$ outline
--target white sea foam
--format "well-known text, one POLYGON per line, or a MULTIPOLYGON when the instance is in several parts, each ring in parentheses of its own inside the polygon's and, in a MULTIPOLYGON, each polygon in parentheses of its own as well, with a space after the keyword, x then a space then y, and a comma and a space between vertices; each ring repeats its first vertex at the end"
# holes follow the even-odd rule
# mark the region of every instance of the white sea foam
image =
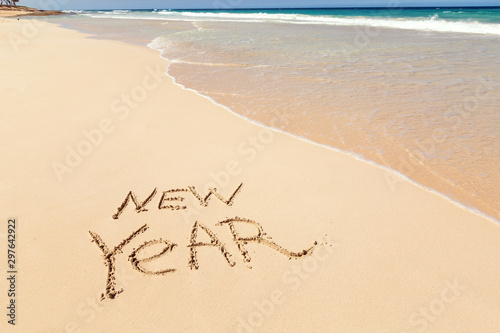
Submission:
POLYGON ((87 11, 81 10, 62 10, 62 12, 70 14, 83 14, 87 11))
POLYGON ((345 17, 323 16, 316 16, 297 14, 242 13, 212 12, 182 12, 161 10, 163 11, 140 12, 128 11, 88 12, 83 13, 79 12, 77 14, 98 18, 137 19, 164 20, 201 21, 220 21, 243 22, 269 22, 295 24, 314 24, 344 26, 370 26, 374 27, 426 31, 479 34, 496 35, 500 36, 500 24, 494 24, 482 23, 475 21, 450 21, 442 19, 435 15, 431 17, 410 19, 405 18, 345 17))

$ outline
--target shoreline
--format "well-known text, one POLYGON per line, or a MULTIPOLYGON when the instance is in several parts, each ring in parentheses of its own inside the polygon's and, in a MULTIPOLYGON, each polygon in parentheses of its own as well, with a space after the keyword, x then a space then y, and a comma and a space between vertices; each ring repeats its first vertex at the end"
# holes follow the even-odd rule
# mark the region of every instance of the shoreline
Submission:
MULTIPOLYGON (((427 153, 426 151, 412 150, 405 147, 404 163, 396 159, 397 151, 385 150, 385 148, 402 148, 396 146, 384 147, 381 140, 378 146, 369 151, 358 149, 356 145, 346 145, 343 141, 343 137, 341 143, 322 139, 319 135, 303 134, 299 131, 288 131, 291 135, 322 146, 348 152, 361 159, 389 169, 424 188, 437 193, 460 206, 473 211, 488 218, 498 224, 500 223, 500 213, 496 204, 498 197, 494 187, 481 179, 474 179, 471 175, 471 169, 464 169, 462 177, 454 172, 462 166, 454 163, 447 164, 445 160, 442 165, 448 170, 439 170, 439 161, 418 157, 427 153), (375 152, 375 148, 383 148, 381 154, 375 152), (475 188, 469 185, 475 181, 479 182, 475 188), (384 158, 385 154, 393 155, 388 158, 384 158), (411 172, 405 173, 410 168, 411 172)), ((241 115, 246 119, 250 119, 261 125, 270 126, 265 124, 265 116, 258 116, 258 111, 254 121, 251 115, 245 115, 244 107, 227 103, 215 93, 210 95, 210 88, 204 85, 203 90, 209 92, 206 96, 213 101, 219 100, 218 105, 226 105, 230 111, 241 115), (235 106, 235 110, 230 108, 235 106)), ((490 165, 496 160, 487 155, 486 159, 490 165)), ((178 72, 170 76, 177 75, 186 82, 186 78, 178 72)), ((450 110, 461 103, 457 100, 457 104, 451 106, 450 110)), ((458 144, 450 140, 449 147, 453 144, 458 144)), ((193 80, 187 82, 194 86, 193 80)), ((415 144, 415 142, 407 141, 406 143, 415 144)), ((426 145, 417 141, 421 144, 420 148, 426 145)), ((493 174, 490 179, 496 179, 493 174)), ((478 169, 484 171, 488 168, 478 169)), ((470 97, 464 97, 466 101, 470 97)), ((395 137, 389 137, 395 141, 395 137)), ((325 132, 319 133, 324 136, 325 132)), ((430 141, 429 146, 434 144, 430 141)), ((173 62, 170 66, 175 65, 173 62)))
POLYGON ((395 177, 397 177, 404 181, 407 181, 425 190, 442 197, 457 206, 463 209, 471 212, 481 217, 485 218, 491 222, 500 226, 500 220, 488 214, 473 206, 469 206, 455 199, 450 196, 435 189, 429 186, 424 185, 394 169, 380 164, 364 157, 360 154, 351 151, 345 150, 325 144, 317 142, 305 137, 277 128, 265 124, 256 120, 247 117, 232 110, 231 108, 216 101, 211 97, 177 82, 176 78, 168 73, 169 67, 173 62, 162 57, 162 51, 148 45, 149 48, 159 53, 159 57, 163 59, 168 65, 165 74, 172 79, 176 85, 187 91, 191 91, 202 97, 207 99, 216 105, 225 109, 230 113, 251 123, 260 127, 264 128, 293 137, 293 138, 330 150, 340 153, 342 153, 350 157, 368 164, 393 173, 395 177))
MULTIPOLYGON (((304 135, 299 131, 291 135, 310 142, 352 153, 356 157, 390 169, 430 191, 434 191, 460 206, 484 216, 498 224, 500 221, 494 200, 496 192, 491 191, 496 187, 484 183, 480 179, 476 188, 478 192, 468 186, 475 180, 471 174, 466 172, 463 178, 453 170, 462 167, 458 164, 442 164, 447 169, 433 169, 440 166, 435 161, 422 159, 419 154, 424 154, 424 152, 410 150, 404 164, 396 158, 398 149, 401 153, 401 147, 384 145, 383 141, 379 142, 382 151, 382 155, 374 152, 370 153, 362 149, 357 149, 355 145, 346 145, 342 142, 330 142, 314 135, 310 136, 304 135), (394 151, 384 150, 394 148, 394 151), (389 154, 388 158, 383 154, 389 154), (411 173, 405 172, 410 169, 411 173)), ((217 105, 227 105, 231 112, 241 113, 246 120, 251 118, 242 112, 241 108, 233 111, 230 103, 223 104, 223 100, 217 105)), ((264 124, 265 118, 257 115, 254 121, 259 124, 264 124)), ((149 47, 154 49, 154 39, 148 39, 148 42, 144 41, 149 47)), ((207 96, 210 100, 215 101, 217 96, 207 96)), ((92 32, 93 36, 100 36, 98 32, 92 32)), ((141 42, 130 42, 135 45, 142 44, 141 42)), ((101 36, 103 39, 114 40, 105 36, 101 36)), ((495 160, 487 159, 490 164, 495 160)), ((169 65, 169 71, 175 63, 169 65)), ((159 49, 160 56, 168 62, 162 55, 159 49)), ((410 145, 415 143, 407 140, 410 145)), ((84 31, 76 28, 77 31, 84 31)), ((346 132, 341 134, 345 136, 346 132)))
MULTIPOLYGON (((175 63, 167 59, 162 56, 162 51, 151 45, 155 41, 151 39, 147 45, 119 40, 128 44, 135 45, 145 46, 157 52, 162 60, 168 65, 165 74, 172 79, 175 84, 185 90, 194 92, 199 95, 207 99, 213 103, 227 110, 228 112, 248 121, 261 127, 270 129, 276 132, 286 134, 294 138, 334 151, 344 153, 359 160, 388 171, 392 172, 396 178, 410 182, 430 192, 442 197, 461 208, 487 219, 491 222, 500 225, 500 219, 472 205, 464 203, 448 194, 444 193, 429 185, 426 185, 404 174, 397 170, 378 163, 361 155, 353 151, 346 150, 310 139, 300 135, 267 125, 257 120, 252 119, 233 110, 230 107, 218 102, 211 97, 200 92, 192 88, 188 88, 182 84, 178 83, 175 77, 169 73, 170 66, 175 63)), ((87 33, 86 31, 75 28, 54 22, 63 28, 77 31, 83 33, 87 33)), ((91 33, 91 36, 102 38, 98 33, 91 33)), ((104 37, 103 40, 117 41, 117 40, 104 37)), ((139 19, 147 21, 148 19, 139 19)), ((383 28, 386 29, 393 29, 391 28, 383 28)), ((169 19, 164 20, 168 22, 169 19)))
MULTIPOLYGON (((9 163, 0 165, 4 178, 2 210, 20 219, 19 270, 24 276, 18 303, 23 314, 16 326, 23 331, 152 331, 160 327, 177 331, 278 331, 290 326, 299 331, 319 331, 327 327, 336 332, 416 331, 415 317, 431 332, 453 331, 467 326, 491 332, 499 327, 500 293, 497 287, 500 270, 500 226, 402 178, 391 188, 392 171, 372 165, 345 152, 311 144, 288 133, 261 126, 182 87, 164 72, 168 64, 151 48, 116 41, 91 39, 89 35, 49 23, 16 54, 5 39, 0 42, 6 48, 1 60, 15 65, 2 70, 9 80, 1 81, 5 133, 10 139, 4 154, 9 163), (242 222, 244 217, 257 222, 280 248, 249 242, 246 262, 226 224, 228 218, 242 222), (123 240, 130 241, 116 257, 116 290, 124 289, 114 298, 106 298, 106 262, 96 234, 111 249, 123 240), (153 241, 169 243, 167 260, 148 262, 154 252, 136 255, 153 241), (199 242, 215 237, 227 246, 226 251, 192 244, 198 222, 212 232, 212 236, 199 228, 199 242), (214 196, 205 206, 190 193, 204 193, 215 184, 223 200, 214 196), (419 315, 420 307, 433 312, 437 303, 443 307, 432 321, 419 315), (54 161, 70 169, 59 183, 53 169, 54 161), (121 204, 134 192, 143 210, 121 204), (143 273, 174 268, 163 275, 143 273), (198 259, 193 261, 192 247, 196 247, 198 259), (170 193, 180 198, 162 199, 170 193), (283 249, 299 254, 296 258, 283 249), (180 207, 167 208, 169 202, 180 207), (314 244, 312 255, 306 252, 314 244)), ((15 33, 20 27, 17 20, 1 20, 4 31, 15 33)))
MULTIPOLYGON (((184 90, 191 91, 209 100, 216 105, 225 109, 230 113, 260 127, 284 134, 301 141, 343 154, 355 159, 386 171, 391 172, 394 176, 399 178, 403 181, 409 182, 429 192, 437 195, 447 200, 457 206, 465 210, 469 211, 494 223, 500 226, 500 220, 493 217, 473 206, 468 206, 437 190, 431 187, 424 185, 392 168, 380 164, 368 159, 357 153, 320 143, 284 130, 270 126, 256 120, 249 118, 234 111, 229 107, 219 103, 209 96, 205 95, 194 89, 185 86, 177 82, 175 77, 168 73, 168 66, 165 74, 173 80, 173 82, 184 90)), ((172 62, 166 59, 162 58, 164 60, 170 65, 172 62)), ((159 52, 161 58, 161 51, 155 49, 151 47, 151 49, 159 52)))

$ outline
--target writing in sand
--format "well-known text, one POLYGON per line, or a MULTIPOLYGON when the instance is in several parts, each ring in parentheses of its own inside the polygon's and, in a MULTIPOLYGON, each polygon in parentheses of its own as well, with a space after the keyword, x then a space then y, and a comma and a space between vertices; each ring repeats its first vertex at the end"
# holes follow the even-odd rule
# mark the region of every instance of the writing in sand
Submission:
MULTIPOLYGON (((251 262, 251 257, 246 245, 250 243, 258 244, 269 248, 291 259, 297 259, 311 254, 318 242, 314 242, 310 248, 296 252, 291 251, 272 241, 264 231, 262 226, 257 222, 248 218, 234 217, 218 222, 215 226, 226 226, 226 232, 230 233, 243 262, 247 264, 251 262), (253 236, 242 236, 239 229, 244 226, 255 229, 253 236)), ((171 267, 155 270, 148 269, 146 264, 159 259, 173 252, 178 245, 171 241, 160 238, 146 241, 137 248, 133 249, 128 256, 132 268, 146 275, 163 275, 174 273, 177 269, 171 267), (155 250, 152 255, 151 249, 155 250)), ((96 232, 89 231, 93 242, 95 242, 101 251, 107 271, 106 285, 105 292, 101 294, 101 300, 107 299, 113 299, 119 294, 123 292, 123 288, 117 288, 115 276, 116 257, 123 253, 123 249, 134 239, 148 230, 150 226, 146 224, 131 233, 117 245, 110 248, 96 232)), ((215 248, 230 267, 234 267, 236 263, 225 245, 214 232, 200 222, 196 221, 191 228, 189 243, 187 247, 189 252, 188 267, 192 270, 199 269, 197 250, 204 248, 215 248), (198 241, 198 236, 201 231, 211 242, 198 241)), ((199 201, 201 206, 207 207, 211 197, 215 197, 227 206, 231 206, 235 198, 241 190, 243 184, 240 184, 229 198, 225 198, 218 193, 216 188, 210 189, 207 195, 203 196, 192 186, 164 191, 159 200, 158 209, 180 210, 188 207, 171 204, 175 201, 182 202, 186 198, 178 196, 182 192, 190 193, 199 201)), ((140 202, 131 190, 112 218, 117 220, 130 201, 134 203, 136 212, 139 213, 147 211, 146 207, 158 193, 156 188, 144 201, 140 202)))

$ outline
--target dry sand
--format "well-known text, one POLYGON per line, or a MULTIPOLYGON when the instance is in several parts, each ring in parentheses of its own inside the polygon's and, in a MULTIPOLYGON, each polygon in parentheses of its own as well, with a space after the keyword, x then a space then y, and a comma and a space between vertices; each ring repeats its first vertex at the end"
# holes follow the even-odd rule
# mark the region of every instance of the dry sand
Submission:
MULTIPOLYGON (((500 330, 500 231, 499 226, 379 167, 281 133, 272 132, 240 118, 191 91, 183 90, 162 74, 167 64, 153 50, 118 42, 88 39, 85 35, 40 22, 3 19, 0 23, 0 43, 1 157, 0 170, 3 270, 7 276, 7 219, 16 218, 16 326, 9 325, 4 313, 0 325, 1 332, 378 332, 496 332, 500 330), (130 191, 136 195, 139 206, 156 188, 158 192, 144 205, 147 210, 137 213, 131 200, 116 220, 112 218, 130 191), (236 244, 231 233, 231 223, 216 224, 229 218, 240 239, 257 235, 257 225, 234 219, 238 217, 257 221, 268 235, 236 244), (206 194, 213 185, 221 197, 212 194, 204 207, 194 194, 206 194), (105 291, 108 263, 112 265, 114 278, 105 291), (181 197, 186 200, 161 200, 164 191, 179 189, 166 193, 164 198, 181 197), (302 256, 302 252, 316 243, 312 254, 302 256), (121 252, 114 247, 128 238, 121 252), (187 246, 212 242, 215 246, 187 246), (102 250, 112 252, 105 261, 102 250), (165 270, 163 275, 143 273, 165 270)), ((7 303, 8 282, 4 277, 0 286, 4 311, 7 303)))

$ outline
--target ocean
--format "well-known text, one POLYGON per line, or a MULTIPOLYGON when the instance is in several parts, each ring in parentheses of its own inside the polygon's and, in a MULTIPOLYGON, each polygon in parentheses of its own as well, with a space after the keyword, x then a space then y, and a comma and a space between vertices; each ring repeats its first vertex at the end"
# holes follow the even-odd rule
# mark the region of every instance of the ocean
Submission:
POLYGON ((70 15, 49 19, 65 26, 89 32, 98 38, 115 39, 148 46, 156 50, 169 62, 168 73, 179 84, 208 97, 247 118, 320 144, 351 152, 365 159, 390 168, 427 187, 436 190, 453 200, 500 220, 500 8, 392 8, 373 9, 197 10, 171 10, 165 9, 89 11, 69 11, 70 15))

